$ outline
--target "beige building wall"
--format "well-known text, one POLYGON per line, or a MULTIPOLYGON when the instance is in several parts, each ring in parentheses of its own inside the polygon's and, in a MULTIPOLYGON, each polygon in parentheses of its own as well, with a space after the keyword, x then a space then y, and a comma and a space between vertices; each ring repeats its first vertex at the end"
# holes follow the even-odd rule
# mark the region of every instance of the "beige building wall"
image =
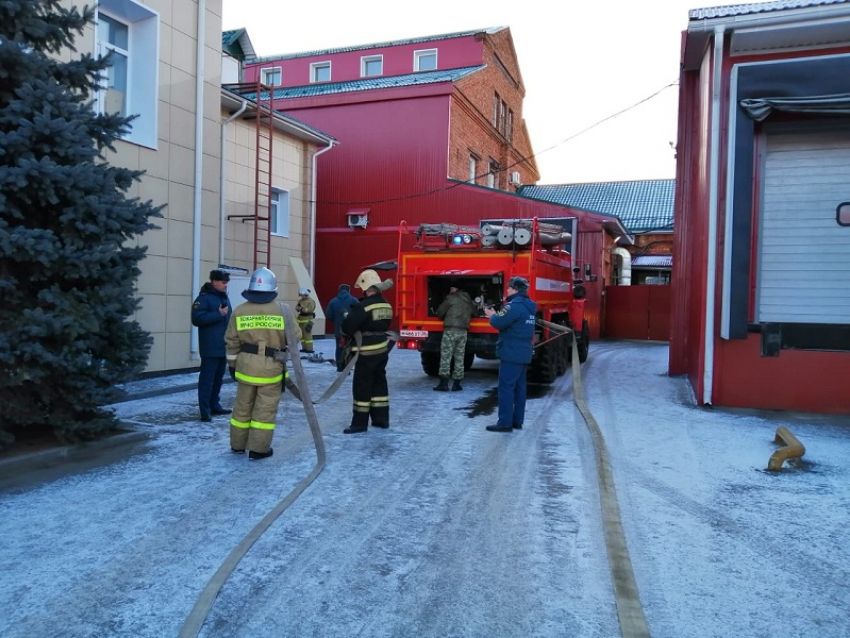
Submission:
MULTIPOLYGON (((134 186, 131 195, 158 205, 165 204, 161 218, 152 220, 159 228, 146 233, 137 243, 147 246, 147 256, 140 264, 141 274, 136 283, 140 305, 134 318, 154 337, 146 371, 181 369, 197 366, 199 361, 192 351, 192 330, 190 312, 194 296, 211 268, 217 265, 219 254, 220 168, 221 0, 206 0, 204 22, 203 141, 201 180, 200 282, 193 276, 194 214, 195 207, 196 93, 199 5, 196 0, 135 0, 155 15, 151 22, 157 25, 158 60, 150 60, 156 67, 156 140, 151 145, 120 141, 106 159, 113 164, 146 171, 140 183, 134 186)), ((90 28, 76 44, 80 53, 96 51, 95 30, 90 28)), ((109 11, 109 1, 101 1, 104 11, 109 11)), ((127 4, 113 2, 112 9, 127 4)))
MULTIPOLYGON (((312 158, 317 146, 281 132, 276 132, 272 144, 272 188, 289 191, 289 236, 272 234, 269 266, 278 278, 279 298, 293 304, 297 303, 299 286, 290 264, 290 258, 301 259, 309 268, 309 251, 310 243, 312 158)), ((254 119, 238 118, 226 125, 224 134, 225 144, 225 247, 223 264, 252 271, 254 266, 254 222, 246 218, 226 218, 231 216, 254 215, 256 171, 256 128, 254 119)), ((232 115, 226 109, 221 114, 222 123, 232 115)), ((234 306, 241 302, 243 298, 230 298, 234 306)), ((265 257, 264 250, 260 256, 261 262, 265 257)))

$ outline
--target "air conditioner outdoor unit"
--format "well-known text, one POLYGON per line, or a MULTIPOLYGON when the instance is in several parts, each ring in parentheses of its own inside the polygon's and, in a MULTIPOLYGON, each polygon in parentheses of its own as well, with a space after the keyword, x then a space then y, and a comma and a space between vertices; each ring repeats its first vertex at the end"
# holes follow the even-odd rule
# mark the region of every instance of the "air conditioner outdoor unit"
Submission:
POLYGON ((512 185, 517 185, 521 184, 521 182, 520 173, 516 171, 510 173, 509 178, 509 183, 512 185))
POLYGON ((368 214, 364 213, 348 213, 348 226, 351 228, 366 228, 368 224, 368 214))

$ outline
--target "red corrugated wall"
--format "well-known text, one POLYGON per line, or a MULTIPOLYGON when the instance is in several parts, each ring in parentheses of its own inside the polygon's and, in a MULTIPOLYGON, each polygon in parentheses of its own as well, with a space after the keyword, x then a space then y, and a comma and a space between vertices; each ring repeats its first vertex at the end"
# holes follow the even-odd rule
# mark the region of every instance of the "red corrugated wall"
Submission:
POLYGON ((709 187, 710 65, 707 61, 698 72, 683 72, 680 77, 679 120, 677 151, 676 196, 674 218, 675 230, 672 287, 669 372, 674 375, 687 374, 697 397, 701 397, 705 356, 705 332, 707 237, 709 187))

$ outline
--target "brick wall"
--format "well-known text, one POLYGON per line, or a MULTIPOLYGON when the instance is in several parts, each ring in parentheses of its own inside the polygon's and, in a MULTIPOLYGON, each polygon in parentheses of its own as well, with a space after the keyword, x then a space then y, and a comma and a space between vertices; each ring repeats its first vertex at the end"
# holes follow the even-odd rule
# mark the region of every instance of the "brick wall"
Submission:
POLYGON ((509 173, 519 171, 522 184, 535 184, 540 177, 533 159, 521 160, 531 155, 532 151, 522 117, 525 92, 509 31, 505 30, 484 38, 484 59, 487 69, 458 81, 452 105, 449 157, 449 177, 466 181, 469 174, 469 156, 475 154, 477 161, 476 184, 487 185, 486 175, 492 159, 503 169, 497 175, 496 187, 503 190, 514 191, 516 187, 509 184, 509 173), (494 109, 496 92, 513 113, 512 134, 509 140, 494 127, 494 109))

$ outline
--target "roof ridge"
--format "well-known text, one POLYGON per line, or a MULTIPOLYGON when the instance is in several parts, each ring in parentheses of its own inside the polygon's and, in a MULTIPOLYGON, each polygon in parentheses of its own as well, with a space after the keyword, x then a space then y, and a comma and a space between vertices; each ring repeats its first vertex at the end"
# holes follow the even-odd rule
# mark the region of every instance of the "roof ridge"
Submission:
POLYGON ((260 63, 278 60, 294 59, 325 54, 327 55, 362 50, 427 42, 470 36, 479 33, 485 33, 492 34, 510 27, 504 26, 497 26, 449 33, 387 41, 337 47, 308 51, 303 51, 259 57, 254 59, 251 63, 260 63))

